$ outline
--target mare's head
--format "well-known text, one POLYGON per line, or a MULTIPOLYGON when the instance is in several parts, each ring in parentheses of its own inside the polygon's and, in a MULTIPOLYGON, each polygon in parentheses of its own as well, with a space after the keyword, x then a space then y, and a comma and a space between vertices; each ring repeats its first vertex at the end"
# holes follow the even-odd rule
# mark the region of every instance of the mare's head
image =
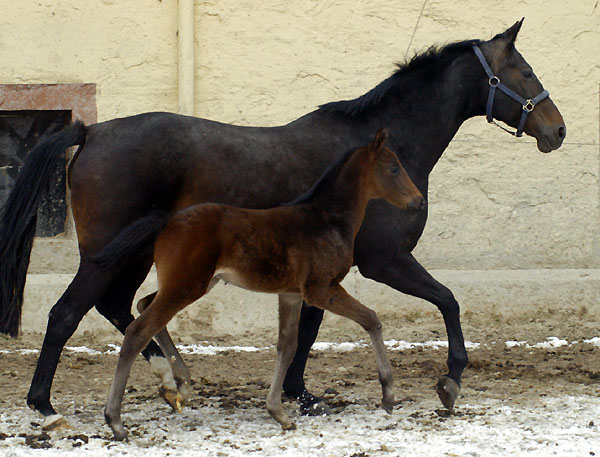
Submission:
MULTIPOLYGON (((543 152, 549 152, 560 147, 566 135, 566 129, 563 118, 554 103, 544 92, 543 87, 531 67, 515 47, 515 41, 522 24, 523 18, 504 32, 487 41, 480 44, 480 48, 494 76, 490 79, 489 74, 482 78, 482 92, 485 96, 484 105, 489 104, 488 95, 494 85, 502 84, 527 102, 521 103, 505 93, 500 86, 496 88, 492 111, 493 117, 502 121, 513 127, 518 128, 524 112, 528 112, 524 120, 523 129, 524 133, 536 138, 538 149, 543 152), (530 101, 538 102, 532 105, 530 101)), ((484 71, 483 65, 479 67, 483 75, 484 71)))
POLYGON ((399 207, 411 211, 419 211, 425 207, 425 201, 421 193, 409 176, 401 163, 393 152, 385 146, 388 134, 386 128, 378 131, 374 139, 370 144, 366 146, 369 161, 371 165, 369 183, 373 198, 382 198, 399 207))

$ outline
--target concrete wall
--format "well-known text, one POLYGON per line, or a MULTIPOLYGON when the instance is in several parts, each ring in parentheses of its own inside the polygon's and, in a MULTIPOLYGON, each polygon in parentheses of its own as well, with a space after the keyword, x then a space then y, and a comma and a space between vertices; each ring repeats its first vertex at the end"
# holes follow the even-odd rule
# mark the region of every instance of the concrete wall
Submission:
MULTIPOLYGON (((223 0, 216 2, 195 2, 195 115, 243 125, 275 125, 288 122, 326 102, 360 96, 389 75, 395 65, 431 45, 472 38, 487 39, 526 16, 516 45, 549 91, 564 116, 568 132, 564 147, 546 156, 538 151, 532 138, 515 139, 486 123, 483 117, 470 120, 462 127, 431 175, 429 222, 414 255, 449 285, 465 307, 509 304, 518 299, 524 305, 547 302, 560 306, 570 306, 573 297, 589 306, 600 304, 600 156, 599 152, 600 14, 596 0, 558 1, 470 1, 461 3, 431 0, 383 1, 243 1, 223 0), (528 287, 533 283, 551 288, 528 287)), ((2 13, 0 32, 0 83, 97 83, 98 120, 154 110, 177 111, 178 104, 177 0, 106 0, 94 2, 54 0, 0 1, 2 13)), ((71 239, 37 241, 31 273, 72 273, 77 265, 77 251, 71 239)), ((368 291, 363 300, 392 311, 397 303, 410 307, 415 301, 352 274, 354 292, 368 291)), ((39 302, 46 311, 63 289, 62 279, 50 296, 38 296, 37 278, 28 289, 30 302, 39 302)), ((231 296, 227 288, 210 303, 227 302, 231 296)), ((243 293, 233 301, 254 302, 256 296, 243 293)), ((216 325, 218 313, 208 314, 206 325, 216 325)))

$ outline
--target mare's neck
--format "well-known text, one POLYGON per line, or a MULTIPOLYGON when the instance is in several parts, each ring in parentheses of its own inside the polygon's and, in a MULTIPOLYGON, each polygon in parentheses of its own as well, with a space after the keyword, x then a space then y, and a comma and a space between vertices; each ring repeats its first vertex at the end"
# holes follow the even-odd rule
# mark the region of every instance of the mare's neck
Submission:
POLYGON ((481 72, 477 65, 475 57, 470 50, 464 50, 434 78, 423 76, 419 70, 407 72, 398 76, 398 82, 377 105, 367 108, 363 115, 356 116, 349 121, 367 126, 370 132, 386 126, 390 132, 389 146, 397 152, 400 160, 412 178, 421 181, 425 180, 465 120, 471 117, 484 114, 481 92, 481 72))

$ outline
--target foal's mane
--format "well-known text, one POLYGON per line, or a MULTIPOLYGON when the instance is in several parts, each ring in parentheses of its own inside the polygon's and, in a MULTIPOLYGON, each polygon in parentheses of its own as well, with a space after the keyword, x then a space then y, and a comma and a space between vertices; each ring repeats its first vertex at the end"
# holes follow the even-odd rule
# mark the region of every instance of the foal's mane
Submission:
POLYGON ((333 183, 343 168, 345 164, 357 149, 358 148, 353 148, 343 154, 329 165, 318 179, 308 190, 295 199, 284 204, 284 206, 290 206, 308 203, 314 199, 319 194, 323 191, 332 183, 333 183))
POLYGON ((460 54, 466 51, 471 51, 473 45, 480 45, 482 40, 467 40, 453 43, 440 47, 434 45, 405 62, 396 64, 397 70, 389 77, 365 94, 355 99, 331 102, 320 106, 319 110, 326 112, 339 112, 353 117, 362 113, 368 108, 373 106, 382 101, 392 88, 402 85, 406 78, 417 73, 420 81, 428 81, 440 76, 443 70, 460 54))

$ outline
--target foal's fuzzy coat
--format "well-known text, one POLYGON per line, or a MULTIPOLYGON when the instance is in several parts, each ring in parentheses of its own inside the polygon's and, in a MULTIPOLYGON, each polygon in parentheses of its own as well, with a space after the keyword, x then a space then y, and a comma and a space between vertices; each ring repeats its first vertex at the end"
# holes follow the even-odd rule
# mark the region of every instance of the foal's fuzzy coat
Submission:
POLYGON ((375 313, 351 297, 339 284, 352 266, 354 241, 363 219, 368 201, 373 198, 383 198, 401 207, 422 207, 424 200, 393 152, 385 147, 386 131, 379 131, 371 144, 347 153, 331 166, 308 192, 290 204, 265 210, 250 210, 215 204, 202 204, 183 209, 167 219, 159 214, 140 220, 127 228, 96 257, 96 261, 114 269, 127 257, 139 252, 155 237, 155 260, 158 277, 158 291, 144 307, 142 314, 127 328, 115 376, 105 411, 105 416, 117 439, 124 439, 128 435, 121 422, 120 411, 125 386, 134 358, 177 312, 207 293, 215 279, 221 279, 251 290, 279 294, 279 324, 278 357, 267 401, 268 412, 286 429, 295 426, 282 409, 281 394, 284 375, 295 353, 297 341, 298 322, 303 299, 309 304, 349 318, 360 324, 370 335, 375 351, 383 395, 382 407, 389 412, 393 410, 392 374, 381 334, 381 324, 375 313))

